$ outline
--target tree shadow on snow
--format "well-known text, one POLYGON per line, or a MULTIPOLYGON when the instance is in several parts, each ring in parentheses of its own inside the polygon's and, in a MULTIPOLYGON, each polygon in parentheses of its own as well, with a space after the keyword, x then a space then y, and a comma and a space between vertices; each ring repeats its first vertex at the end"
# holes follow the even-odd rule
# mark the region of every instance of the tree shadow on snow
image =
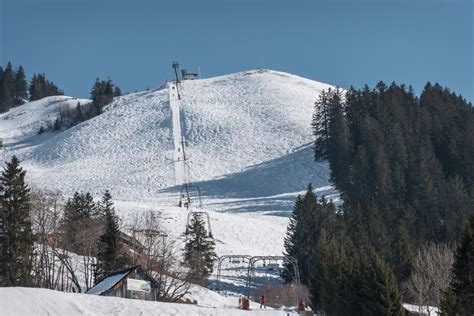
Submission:
MULTIPOLYGON (((323 195, 329 198, 337 197, 339 193, 329 184, 330 171, 328 161, 314 161, 312 142, 298 148, 294 151, 278 158, 249 167, 241 171, 210 180, 193 183, 200 188, 203 205, 231 212, 266 212, 272 215, 288 216, 297 195, 304 192, 311 181, 319 197, 323 195)), ((178 192, 181 187, 173 187, 162 190, 162 192, 178 192)))

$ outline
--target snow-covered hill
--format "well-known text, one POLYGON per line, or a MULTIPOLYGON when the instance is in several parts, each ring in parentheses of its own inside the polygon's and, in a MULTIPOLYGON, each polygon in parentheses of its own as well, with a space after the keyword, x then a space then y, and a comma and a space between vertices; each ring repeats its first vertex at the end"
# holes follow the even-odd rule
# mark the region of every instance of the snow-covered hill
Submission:
POLYGON ((18 107, 13 108, 6 113, 0 114, 0 138, 11 147, 17 148, 30 145, 38 140, 37 134, 41 126, 45 127, 48 123, 52 123, 58 114, 57 111, 62 107, 73 108, 79 104, 83 106, 90 103, 92 100, 85 99, 81 99, 65 96, 52 96, 35 101, 30 102, 18 107))
MULTIPOLYGON (((221 211, 235 210, 244 211, 266 210, 271 211, 288 210, 288 202, 311 181, 318 187, 327 187, 328 170, 327 165, 312 162, 310 122, 314 104, 319 92, 331 86, 288 74, 272 71, 248 71, 215 78, 193 81, 183 81, 181 86, 183 131, 186 138, 192 180, 199 183, 210 208, 221 211), (265 201, 262 209, 257 201, 265 201)), ((104 114, 41 142, 24 136, 39 128, 38 120, 51 115, 56 102, 64 102, 68 97, 52 97, 24 105, 0 116, 0 138, 4 139, 7 149, 1 156, 4 160, 13 153, 17 154, 30 170, 28 177, 35 185, 54 189, 59 187, 67 196, 78 190, 89 190, 97 193, 109 188, 116 199, 127 201, 158 201, 161 193, 168 192, 174 186, 172 122, 167 89, 138 93, 116 98, 104 114)))
MULTIPOLYGON (((181 82, 181 128, 187 142, 190 177, 201 189, 204 208, 209 211, 218 254, 281 255, 287 220, 296 195, 304 190, 311 181, 320 194, 338 197, 329 184, 329 169, 326 162, 314 163, 312 151, 311 118, 319 92, 332 86, 285 73, 268 70, 253 70, 213 78, 181 82)), ((61 96, 47 98, 18 107, 0 115, 0 136, 4 141, 5 149, 0 151, 1 162, 7 160, 15 153, 27 171, 27 179, 30 185, 45 189, 60 190, 68 197, 75 191, 90 191, 97 196, 107 189, 111 191, 119 213, 126 222, 129 215, 147 210, 161 211, 165 227, 172 236, 182 234, 186 223, 187 210, 177 207, 179 187, 175 186, 173 122, 169 91, 167 87, 118 97, 107 107, 104 113, 63 132, 37 135, 37 131, 44 121, 56 115, 55 108, 65 102, 73 106, 79 101, 83 104, 88 101, 61 96)))

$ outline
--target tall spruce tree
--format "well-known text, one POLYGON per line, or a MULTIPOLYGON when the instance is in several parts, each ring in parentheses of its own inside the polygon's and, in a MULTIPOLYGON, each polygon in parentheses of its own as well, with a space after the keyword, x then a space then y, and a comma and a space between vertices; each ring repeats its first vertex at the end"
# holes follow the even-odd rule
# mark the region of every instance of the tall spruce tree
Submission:
POLYGON ((464 312, 461 300, 451 288, 447 288, 441 292, 442 294, 439 309, 440 315, 445 316, 463 316, 464 312))
POLYGON ((315 103, 314 112, 312 120, 313 135, 315 136, 315 141, 314 154, 316 160, 327 159, 327 148, 329 140, 330 107, 330 102, 329 98, 331 97, 332 91, 330 88, 327 92, 323 91, 320 95, 318 99, 315 103))
POLYGON ((2 104, 0 104, 0 113, 6 112, 11 109, 14 105, 14 75, 12 66, 10 62, 7 65, 3 74, 3 80, 2 85, 0 88, 2 91, 2 104))
POLYGON ((31 208, 30 199, 30 192, 25 182, 25 176, 26 172, 20 167, 20 163, 17 157, 13 156, 10 162, 7 162, 5 167, 0 177, 0 216, 2 225, 0 257, 0 286, 32 286, 32 281, 31 272, 32 268, 34 237, 32 231, 30 215, 31 208))
POLYGON ((118 222, 118 218, 116 217, 110 193, 107 190, 104 194, 100 204, 103 213, 105 224, 104 232, 100 237, 98 244, 99 251, 97 255, 97 263, 95 267, 94 275, 96 283, 109 274, 119 269, 123 269, 129 262, 127 255, 121 251, 120 238, 120 232, 118 222))
POLYGON ((82 246, 78 239, 78 234, 83 225, 93 216, 97 215, 97 206, 93 199, 92 195, 89 192, 85 193, 75 192, 72 198, 68 199, 65 205, 62 223, 63 247, 76 253, 80 253, 82 246))
POLYGON ((0 66, 0 113, 2 113, 2 109, 3 95, 3 86, 4 72, 3 67, 0 66))
POLYGON ((215 244, 212 237, 210 236, 205 227, 205 223, 200 213, 194 213, 186 230, 186 241, 184 249, 184 259, 185 265, 189 268, 192 281, 198 284, 207 285, 207 279, 212 272, 213 268, 213 264, 216 258, 215 248, 215 244))
POLYGON ((354 275, 352 278, 355 282, 352 288, 354 291, 354 304, 353 309, 358 311, 360 315, 394 315, 392 316, 404 315, 404 311, 401 304, 401 296, 399 292, 397 282, 390 268, 380 259, 375 251, 369 249, 369 252, 359 255, 358 265, 354 268, 354 275))
POLYGON ((287 234, 285 238, 285 254, 283 277, 288 282, 292 280, 294 276, 293 268, 290 262, 290 257, 296 259, 298 264, 301 283, 307 285, 309 281, 310 269, 310 258, 313 252, 317 250, 319 237, 324 228, 331 236, 335 236, 344 230, 336 218, 336 209, 332 203, 327 201, 323 196, 319 202, 310 183, 303 198, 298 197, 295 203, 292 216, 287 230, 287 234))
POLYGON ((442 310, 442 312, 449 315, 449 310, 456 310, 455 306, 461 305, 464 315, 474 315, 474 215, 471 215, 465 226, 460 243, 456 251, 452 270, 453 272, 453 279, 451 282, 450 287, 451 291, 448 290, 445 294, 443 299, 445 306, 445 310, 442 310))
POLYGON ((24 103, 24 100, 26 100, 28 96, 27 91, 27 83, 25 74, 23 66, 20 65, 15 74, 14 79, 14 101, 15 105, 20 105, 24 103))
POLYGON ((297 240, 297 235, 296 228, 300 218, 301 209, 302 205, 302 199, 299 194, 295 202, 288 226, 287 227, 286 235, 284 239, 284 260, 283 265, 284 269, 282 275, 286 283, 293 281, 295 278, 294 272, 294 268, 292 264, 293 259, 297 259, 298 249, 299 245, 297 240))
POLYGON ((351 173, 349 168, 351 156, 353 150, 350 135, 348 123, 343 111, 342 98, 339 91, 337 90, 333 93, 329 114, 330 114, 327 134, 328 138, 326 146, 326 152, 328 157, 333 157, 330 161, 331 173, 331 181, 334 183, 338 183, 344 191, 350 188, 350 178, 347 176, 351 173))
POLYGON ((347 252, 336 239, 328 236, 324 230, 320 234, 317 246, 310 259, 310 279, 309 286, 313 308, 319 311, 323 311, 329 315, 348 315, 352 313, 351 288, 353 263, 349 258, 347 252))
POLYGON ((301 206, 299 210, 299 218, 295 225, 294 244, 298 245, 294 251, 294 256, 298 263, 301 283, 307 285, 309 280, 309 258, 319 237, 320 221, 321 210, 311 184, 309 184, 306 192, 301 202, 301 206))

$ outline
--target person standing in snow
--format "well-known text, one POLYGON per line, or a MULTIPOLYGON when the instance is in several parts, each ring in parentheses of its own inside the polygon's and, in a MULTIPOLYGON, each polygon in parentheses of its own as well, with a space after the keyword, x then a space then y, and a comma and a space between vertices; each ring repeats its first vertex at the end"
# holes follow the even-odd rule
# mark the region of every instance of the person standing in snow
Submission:
POLYGON ((260 300, 260 309, 262 309, 262 305, 266 310, 266 303, 265 305, 266 297, 263 295, 261 295, 260 300))

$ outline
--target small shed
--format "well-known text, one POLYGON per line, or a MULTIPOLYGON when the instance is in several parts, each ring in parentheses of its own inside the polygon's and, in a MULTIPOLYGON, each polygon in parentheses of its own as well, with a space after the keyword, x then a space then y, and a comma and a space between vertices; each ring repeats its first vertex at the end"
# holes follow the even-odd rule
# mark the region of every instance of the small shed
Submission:
POLYGON ((155 301, 157 294, 158 283, 139 266, 129 267, 115 272, 105 277, 101 280, 93 287, 86 292, 86 294, 108 296, 155 301))
POLYGON ((185 80, 195 80, 199 78, 199 75, 196 73, 189 73, 186 68, 181 70, 182 75, 182 79, 185 80))

